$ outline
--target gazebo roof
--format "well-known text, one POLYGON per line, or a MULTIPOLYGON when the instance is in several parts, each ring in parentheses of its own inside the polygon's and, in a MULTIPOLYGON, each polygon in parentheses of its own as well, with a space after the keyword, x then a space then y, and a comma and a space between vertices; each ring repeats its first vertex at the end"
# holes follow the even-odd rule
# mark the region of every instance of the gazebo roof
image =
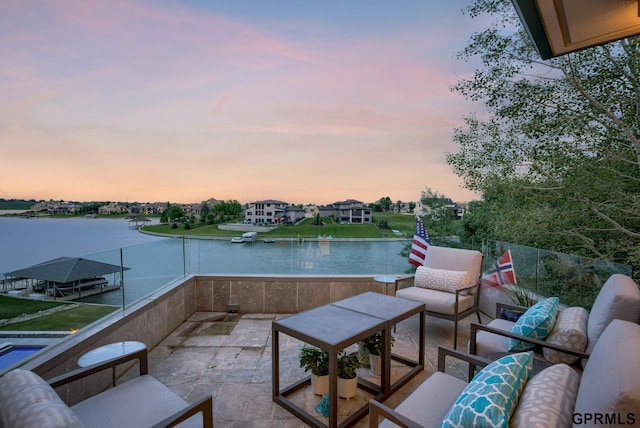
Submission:
MULTIPOLYGON (((81 258, 61 257, 22 269, 6 273, 4 275, 18 278, 35 279, 62 283, 66 283, 84 279, 98 277, 107 274, 120 272, 121 267, 118 265, 114 265, 81 258)), ((123 270, 130 270, 124 266, 123 270)))

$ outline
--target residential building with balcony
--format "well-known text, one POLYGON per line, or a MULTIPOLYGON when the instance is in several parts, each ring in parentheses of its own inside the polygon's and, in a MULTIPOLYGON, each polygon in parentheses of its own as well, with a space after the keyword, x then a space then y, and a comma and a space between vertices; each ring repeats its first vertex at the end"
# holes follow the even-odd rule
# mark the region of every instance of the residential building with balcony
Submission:
POLYGON ((60 214, 68 214, 70 215, 75 214, 81 211, 81 205, 69 202, 59 201, 48 201, 46 202, 40 202, 36 204, 31 207, 31 211, 38 212, 46 211, 46 213, 51 215, 60 214))
POLYGON ((319 212, 322 217, 332 217, 337 223, 356 224, 368 224, 372 223, 373 214, 373 210, 365 205, 364 203, 353 199, 349 199, 344 201, 338 202, 325 206, 319 207, 319 212))
POLYGON ((286 202, 271 199, 267 200, 256 201, 246 205, 243 213, 245 222, 251 224, 286 224, 286 214, 285 210, 290 204, 286 202))
POLYGON ((98 213, 103 215, 120 214, 126 214, 130 212, 128 207, 117 202, 110 202, 109 204, 98 207, 98 213))

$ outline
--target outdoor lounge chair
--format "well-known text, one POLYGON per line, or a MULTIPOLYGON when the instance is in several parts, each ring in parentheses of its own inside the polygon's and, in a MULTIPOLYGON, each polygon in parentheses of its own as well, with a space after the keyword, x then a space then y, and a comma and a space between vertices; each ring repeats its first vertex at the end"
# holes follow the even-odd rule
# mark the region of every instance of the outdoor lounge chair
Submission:
POLYGON ((396 296, 425 303, 426 315, 450 320, 454 322, 454 336, 453 349, 457 348, 458 321, 470 315, 475 313, 481 323, 479 311, 480 297, 480 277, 482 269, 483 256, 480 251, 433 246, 429 246, 425 256, 424 266, 417 269, 415 275, 399 278, 396 282, 396 296), (413 285, 405 288, 401 288, 409 281, 413 281, 413 285))
POLYGON ((12 370, 0 378, 0 426, 5 428, 16 427, 98 427, 168 427, 180 424, 180 427, 198 427, 213 428, 212 405, 212 397, 208 396, 192 404, 189 404, 163 384, 148 374, 147 350, 145 349, 84 368, 78 369, 46 381, 31 371, 20 369, 12 370), (138 366, 140 375, 71 406, 64 403, 54 388, 70 387, 70 383, 94 375, 107 371, 108 372, 117 365, 130 363, 139 360, 138 366))

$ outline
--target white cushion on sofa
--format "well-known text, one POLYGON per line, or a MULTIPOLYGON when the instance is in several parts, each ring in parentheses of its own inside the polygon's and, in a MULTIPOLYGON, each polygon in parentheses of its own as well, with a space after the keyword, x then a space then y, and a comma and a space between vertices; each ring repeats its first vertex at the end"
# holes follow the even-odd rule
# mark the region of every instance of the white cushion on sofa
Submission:
MULTIPOLYGON (((577 351, 585 351, 587 344, 587 322, 589 315, 588 311, 584 308, 580 307, 569 307, 559 313, 555 324, 550 334, 545 340, 546 342, 562 346, 577 351)), ((561 363, 572 364, 580 357, 547 348, 543 348, 543 354, 546 360, 553 364, 557 364, 561 363)))
POLYGON ((457 271, 441 269, 436 269, 423 266, 419 266, 416 270, 414 280, 414 285, 418 287, 432 289, 454 293, 460 288, 464 287, 472 283, 469 278, 469 273, 465 271, 457 271))

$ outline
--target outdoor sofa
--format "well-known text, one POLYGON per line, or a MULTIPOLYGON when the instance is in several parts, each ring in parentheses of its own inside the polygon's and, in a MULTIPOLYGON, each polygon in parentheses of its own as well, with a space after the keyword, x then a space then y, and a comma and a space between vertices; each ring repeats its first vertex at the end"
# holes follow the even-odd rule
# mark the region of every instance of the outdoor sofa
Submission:
POLYGON ((188 403, 148 373, 147 348, 139 351, 84 368, 78 369, 46 381, 31 371, 20 369, 11 370, 0 379, 0 427, 7 428, 18 427, 22 428, 59 427, 73 428, 80 427, 94 428, 107 427, 119 428, 140 427, 213 427, 212 408, 212 397, 208 396, 192 404, 188 403), (138 359, 139 375, 71 406, 67 406, 53 388, 73 387, 69 383, 106 371, 110 371, 115 367, 122 364, 131 364, 138 359))
POLYGON ((621 425, 632 426, 640 422, 640 365, 636 362, 640 351, 640 324, 615 319, 606 328, 595 345, 583 371, 566 364, 553 365, 530 377, 532 351, 508 355, 494 362, 475 356, 439 347, 438 370, 393 410, 376 400, 370 400, 370 427, 402 426, 411 428, 441 426, 443 421, 454 420, 463 426, 562 427, 578 426, 583 427, 621 425), (445 358, 448 354, 484 367, 469 383, 445 373, 445 358))
MULTIPOLYGON (((483 356, 493 359, 508 352, 517 352, 525 348, 532 348, 536 354, 536 360, 545 365, 562 363, 584 365, 604 330, 613 319, 625 320, 636 323, 640 321, 640 288, 628 275, 614 274, 604 283, 593 304, 590 312, 580 307, 570 307, 557 311, 557 316, 548 318, 548 331, 541 333, 539 325, 537 331, 529 330, 527 336, 522 335, 523 330, 513 329, 517 322, 500 318, 502 307, 513 311, 526 312, 528 308, 501 303, 497 303, 496 318, 486 325, 472 323, 468 350, 471 354, 483 356)), ((537 304, 543 305, 544 301, 537 304)))

